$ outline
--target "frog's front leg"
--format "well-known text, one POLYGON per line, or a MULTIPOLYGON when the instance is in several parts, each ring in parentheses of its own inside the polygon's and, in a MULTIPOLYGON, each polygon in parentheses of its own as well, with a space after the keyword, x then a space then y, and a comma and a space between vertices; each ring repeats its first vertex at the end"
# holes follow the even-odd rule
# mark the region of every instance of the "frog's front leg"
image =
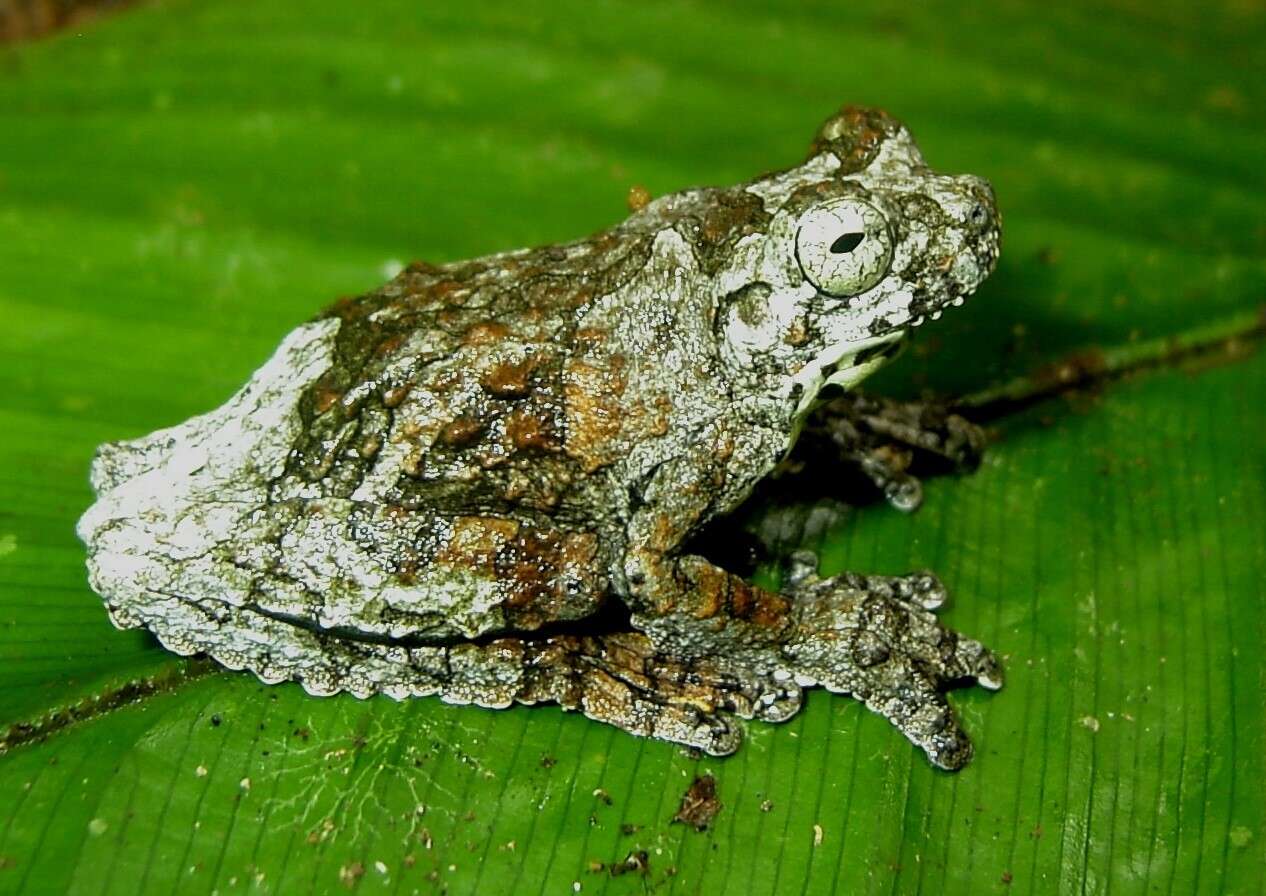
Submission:
POLYGON ((908 512, 917 509, 922 501, 922 483, 909 471, 918 454, 925 455, 955 471, 972 470, 980 463, 986 436, 981 428, 937 402, 903 402, 850 391, 823 403, 813 411, 806 423, 793 458, 811 458, 826 454, 856 465, 895 508, 908 512))
POLYGON ((817 686, 861 700, 868 708, 884 716, 941 768, 960 769, 971 757, 972 747, 945 698, 946 690, 974 682, 993 690, 1002 686, 1002 669, 994 654, 977 641, 945 627, 930 610, 944 602, 945 590, 928 572, 895 577, 846 574, 818 580, 811 577, 778 594, 755 587, 694 555, 672 560, 671 593, 659 616, 642 616, 636 621, 661 651, 705 655, 715 663, 800 686, 817 686))
POLYGON ((934 764, 950 770, 963 767, 972 755, 971 743, 953 715, 943 693, 951 687, 973 681, 993 691, 1003 686, 1002 668, 993 653, 978 642, 943 626, 931 611, 945 600, 945 591, 937 579, 926 572, 894 577, 845 574, 799 585, 794 589, 796 624, 780 648, 789 670, 801 684, 818 684, 834 692, 849 694, 891 721, 906 737, 925 751, 934 764))
POLYGON ((951 687, 976 681, 991 689, 1002 685, 1001 667, 993 654, 979 643, 942 626, 930 610, 942 604, 946 594, 940 583, 928 573, 891 577, 845 574, 825 579, 805 574, 780 593, 757 587, 695 555, 680 555, 673 552, 686 532, 715 507, 716 495, 726 493, 727 464, 733 448, 722 432, 714 439, 701 439, 694 454, 661 466, 631 527, 625 566, 635 627, 645 632, 660 653, 676 656, 683 664, 704 659, 741 677, 745 675, 804 686, 818 685, 859 698, 871 709, 885 716, 941 768, 958 769, 970 759, 971 744, 955 719, 943 693, 951 687))

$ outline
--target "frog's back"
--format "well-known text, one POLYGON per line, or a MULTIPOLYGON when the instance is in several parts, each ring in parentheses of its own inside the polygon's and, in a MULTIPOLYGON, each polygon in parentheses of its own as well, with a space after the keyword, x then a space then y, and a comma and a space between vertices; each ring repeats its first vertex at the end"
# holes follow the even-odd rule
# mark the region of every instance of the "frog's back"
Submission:
POLYGON ((585 240, 440 266, 414 264, 382 289, 334 304, 320 319, 337 323, 330 368, 306 387, 298 405, 304 423, 283 475, 272 487, 273 500, 312 495, 456 513, 488 513, 583 527, 599 526, 643 466, 655 466, 727 399, 715 352, 711 304, 699 294, 713 264, 761 213, 758 201, 741 191, 698 190, 667 197, 619 226, 585 240))
POLYGON ((692 434, 726 401, 713 350, 712 308, 701 296, 708 239, 686 241, 681 231, 729 234, 691 215, 718 205, 685 195, 662 214, 648 213, 588 240, 441 266, 413 265, 380 290, 339 302, 294 332, 236 396, 218 410, 140 439, 102 446, 92 472, 99 499, 79 525, 90 547, 92 579, 119 624, 156 626, 170 600, 216 615, 247 607, 270 618, 351 639, 464 639, 495 631, 521 630, 591 614, 619 584, 625 525, 643 477, 691 443, 692 434))
POLYGON ((288 335, 276 353, 228 403, 207 414, 138 439, 102 446, 92 468, 98 499, 78 527, 91 548, 90 576, 120 627, 148 626, 179 652, 196 649, 197 640, 166 621, 173 607, 192 607, 212 618, 245 613, 350 640, 447 643, 495 631, 527 630, 594 612, 609 592, 607 573, 620 546, 582 516, 559 514, 560 497, 569 490, 583 464, 565 451, 565 367, 585 299, 585 277, 566 274, 567 258, 545 250, 442 268, 414 267, 380 290, 339 304, 288 335))
POLYGON ((568 516, 566 497, 592 469, 585 461, 582 429, 575 418, 586 398, 601 402, 605 370, 579 384, 573 358, 585 349, 582 322, 589 307, 636 274, 645 261, 646 239, 601 235, 585 242, 513 253, 445 266, 413 265, 382 289, 334 304, 320 319, 337 322, 330 368, 306 387, 297 405, 304 423, 283 475, 272 486, 273 501, 316 495, 409 508, 506 515, 527 519, 568 516))

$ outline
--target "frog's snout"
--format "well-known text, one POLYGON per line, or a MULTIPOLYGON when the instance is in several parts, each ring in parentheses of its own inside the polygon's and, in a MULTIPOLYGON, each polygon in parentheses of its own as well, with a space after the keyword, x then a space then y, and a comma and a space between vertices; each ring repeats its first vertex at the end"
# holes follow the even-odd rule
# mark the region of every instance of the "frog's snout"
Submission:
POLYGON ((992 186, 985 179, 972 175, 961 175, 957 180, 962 190, 966 208, 964 226, 969 238, 975 245, 977 257, 985 277, 992 271, 1000 248, 1001 228, 1001 218, 992 186))

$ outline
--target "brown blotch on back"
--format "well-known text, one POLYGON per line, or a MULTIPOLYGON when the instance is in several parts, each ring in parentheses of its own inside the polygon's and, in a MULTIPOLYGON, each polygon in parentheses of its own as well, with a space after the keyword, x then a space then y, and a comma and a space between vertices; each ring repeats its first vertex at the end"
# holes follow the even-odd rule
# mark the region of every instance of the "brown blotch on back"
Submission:
POLYGON ((536 364, 536 359, 530 356, 518 362, 506 361, 499 364, 483 376, 480 381, 483 388, 494 397, 505 399, 519 399, 527 397, 531 390, 531 376, 536 364))
POLYGON ((433 275, 439 273, 441 269, 437 266, 431 263, 420 260, 413 260, 404 269, 402 273, 414 275, 433 275))
POLYGON ((571 532, 534 526, 494 517, 467 516, 453 519, 451 536, 434 558, 435 563, 467 569, 496 582, 507 624, 517 628, 532 629, 548 622, 589 612, 595 599, 604 592, 605 586, 597 561, 598 539, 593 533, 571 532))
POLYGON ((506 433, 516 450, 530 451, 557 451, 561 446, 551 418, 539 410, 534 411, 528 408, 520 408, 511 413, 506 421, 506 433))
POLYGON ((665 394, 660 394, 655 396, 652 402, 653 407, 646 410, 644 415, 647 423, 646 430, 647 434, 656 437, 661 437, 667 434, 670 429, 673 406, 672 400, 665 394))
POLYGON ((430 288, 430 292, 434 297, 443 299, 451 296, 465 288, 466 284, 458 280, 446 279, 434 283, 430 288))
POLYGON ((578 612, 587 612, 596 596, 603 592, 605 586, 596 561, 598 544, 596 536, 587 532, 572 532, 523 526, 514 538, 503 545, 496 558, 495 568, 498 579, 505 587, 504 607, 508 621, 517 626, 531 628, 562 618, 574 617, 578 612), (577 586, 575 593, 569 593, 567 581, 577 586))
POLYGON ((809 339, 809 332, 804 318, 796 318, 788 327, 783 336, 783 340, 786 344, 797 347, 806 344, 809 339))
POLYGON ((450 447, 463 447, 473 444, 485 428, 483 422, 471 416, 463 416, 450 421, 441 429, 438 440, 443 445, 450 447))
POLYGON ((578 328, 573 335, 573 343, 577 352, 581 353, 598 348, 607 342, 610 336, 609 331, 603 328, 590 326, 578 328))
POLYGON ((324 414, 337 403, 342 396, 337 390, 326 388, 319 388, 316 392, 313 398, 313 408, 317 415, 324 414))
POLYGON ((462 342, 468 346, 480 346, 496 344, 504 340, 508 336, 510 331, 505 324, 495 321, 484 321, 471 325, 462 336, 462 342))
POLYGON ((342 296, 326 307, 320 316, 324 318, 337 317, 346 323, 351 323, 364 317, 374 310, 370 303, 363 302, 360 297, 342 296))
POLYGON ((627 383, 624 371, 611 364, 601 368, 578 359, 571 359, 563 370, 566 430, 565 449, 568 455, 577 460, 586 472, 592 472, 618 459, 623 452, 617 438, 621 434, 622 416, 626 413, 623 396, 627 383))
POLYGON ((393 408, 397 407, 401 404, 411 391, 413 387, 411 383, 408 383, 390 388, 383 393, 382 401, 384 406, 388 408, 393 408))
POLYGON ((451 536, 433 558, 436 563, 457 567, 465 567, 489 573, 495 572, 496 557, 503 546, 515 538, 521 525, 515 520, 494 517, 474 516, 463 516, 453 519, 451 536))
POLYGON ((883 109, 855 106, 845 106, 835 115, 825 121, 818 131, 811 145, 808 159, 827 151, 833 153, 842 161, 842 173, 850 173, 861 170, 874 159, 883 141, 900 129, 900 124, 883 109))
POLYGON ((375 348, 374 353, 375 357, 384 358, 396 352, 404 342, 404 337, 399 334, 393 334, 381 340, 375 348))

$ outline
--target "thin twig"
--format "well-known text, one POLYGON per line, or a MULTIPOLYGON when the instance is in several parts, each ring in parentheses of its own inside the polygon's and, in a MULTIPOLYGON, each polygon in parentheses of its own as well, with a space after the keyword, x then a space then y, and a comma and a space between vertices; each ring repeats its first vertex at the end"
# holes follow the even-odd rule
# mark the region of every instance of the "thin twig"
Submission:
POLYGON ((997 419, 1051 397, 1098 383, 1118 379, 1138 371, 1201 359, 1235 361, 1251 353, 1266 334, 1266 307, 1211 322, 1177 334, 1104 347, 1093 347, 1070 354, 1029 374, 969 394, 951 403, 954 409, 975 420, 997 419))

